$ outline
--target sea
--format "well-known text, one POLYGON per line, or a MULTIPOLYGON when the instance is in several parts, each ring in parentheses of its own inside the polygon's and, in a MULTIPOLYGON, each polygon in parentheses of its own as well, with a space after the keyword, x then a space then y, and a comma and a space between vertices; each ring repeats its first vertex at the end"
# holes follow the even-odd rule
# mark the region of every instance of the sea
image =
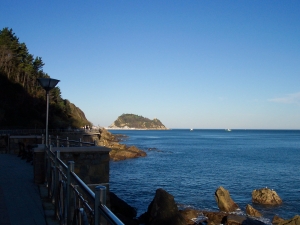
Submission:
POLYGON ((144 213, 153 199, 158 188, 162 188, 173 196, 180 208, 191 208, 209 211, 219 211, 214 195, 217 188, 221 186, 228 190, 232 199, 240 208, 239 214, 244 214, 246 206, 250 204, 263 214, 263 222, 270 224, 275 214, 284 219, 289 219, 300 214, 300 130, 233 130, 175 129, 170 130, 108 130, 113 134, 120 134, 128 136, 120 142, 130 146, 134 145, 147 153, 146 157, 137 158, 114 162, 110 161, 110 190, 130 205, 137 209, 138 216, 144 213), (284 203, 279 206, 263 206, 252 203, 252 190, 266 187, 275 190, 284 203))

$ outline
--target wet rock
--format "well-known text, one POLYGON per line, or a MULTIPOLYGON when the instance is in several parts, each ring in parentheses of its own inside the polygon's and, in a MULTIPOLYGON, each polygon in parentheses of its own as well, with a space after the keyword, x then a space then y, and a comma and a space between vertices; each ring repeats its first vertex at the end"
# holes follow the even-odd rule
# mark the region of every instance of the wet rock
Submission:
POLYGON ((294 216, 292 219, 288 220, 285 220, 281 222, 278 223, 278 225, 300 225, 300 216, 298 215, 294 216))
POLYGON ((134 218, 137 216, 137 212, 136 209, 131 206, 121 199, 115 194, 112 192, 110 192, 110 207, 111 211, 115 214, 123 215, 125 217, 130 218, 134 218))
POLYGON ((284 219, 279 217, 278 215, 275 215, 272 220, 272 224, 277 224, 284 221, 284 219))
POLYGON ((204 218, 204 216, 202 212, 198 210, 192 209, 184 209, 179 211, 180 213, 184 218, 187 224, 190 225, 199 224, 199 223, 207 220, 207 217, 204 218), (200 216, 203 215, 202 219, 200 221, 199 216, 200 216))
POLYGON ((239 225, 243 224, 243 223, 247 218, 246 216, 232 215, 228 215, 226 219, 226 224, 229 225, 239 225))
POLYGON ((157 189, 156 192, 155 196, 153 200, 148 207, 148 211, 140 217, 140 222, 142 223, 143 222, 147 225, 165 225, 169 224, 176 225, 187 225, 187 224, 184 218, 180 213, 174 200, 174 197, 162 189, 157 189))
POLYGON ((110 210, 126 225, 138 225, 139 223, 137 219, 136 218, 137 213, 136 209, 131 206, 121 199, 116 195, 112 192, 110 192, 110 210))
POLYGON ((248 204, 246 207, 246 213, 251 216, 257 217, 261 217, 262 216, 260 212, 252 207, 252 206, 248 204))
POLYGON ((256 220, 245 216, 235 215, 231 215, 233 214, 227 216, 227 218, 226 225, 264 225, 266 224, 262 222, 258 220, 256 220))
POLYGON ((208 224, 224 224, 227 218, 228 213, 224 212, 216 212, 202 211, 203 215, 207 217, 208 218, 207 221, 208 224))
POLYGON ((112 150, 109 152, 110 158, 111 160, 116 161, 124 160, 132 158, 143 157, 147 156, 146 152, 143 151, 134 146, 128 146, 124 144, 119 144, 120 136, 118 135, 115 136, 108 131, 103 128, 99 130, 100 134, 100 137, 98 141, 98 145, 100 146, 104 146, 109 148, 112 150))
POLYGON ((140 150, 134 146, 132 146, 128 147, 124 145, 120 145, 117 147, 111 147, 111 150, 109 154, 110 155, 110 159, 114 161, 118 161, 133 158, 142 157, 146 156, 146 153, 140 150))
POLYGON ((281 199, 276 192, 272 189, 272 190, 268 188, 261 188, 263 189, 254 190, 252 193, 252 202, 259 204, 268 205, 278 205, 282 204, 282 200, 281 199))
POLYGON ((238 209, 239 209, 238 205, 232 200, 230 196, 229 191, 225 189, 221 186, 216 190, 215 194, 215 198, 217 203, 220 210, 226 212, 232 212, 238 209))

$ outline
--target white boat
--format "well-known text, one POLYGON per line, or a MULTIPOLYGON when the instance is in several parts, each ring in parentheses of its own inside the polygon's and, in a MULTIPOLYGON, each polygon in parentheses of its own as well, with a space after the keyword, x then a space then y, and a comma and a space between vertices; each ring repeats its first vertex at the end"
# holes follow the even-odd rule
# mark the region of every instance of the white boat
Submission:
POLYGON ((191 128, 190 131, 193 131, 193 128, 191 128))
POLYGON ((226 129, 226 131, 230 132, 232 130, 230 129, 226 129))

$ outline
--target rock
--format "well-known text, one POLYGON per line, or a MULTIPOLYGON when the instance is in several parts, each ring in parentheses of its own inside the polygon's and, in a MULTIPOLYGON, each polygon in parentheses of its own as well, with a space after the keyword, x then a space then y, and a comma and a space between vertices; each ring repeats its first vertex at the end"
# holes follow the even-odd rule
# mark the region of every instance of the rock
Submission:
POLYGON ((111 160, 116 161, 128 159, 133 158, 142 157, 146 156, 146 153, 140 150, 134 146, 126 147, 124 144, 122 147, 121 145, 119 149, 114 147, 109 153, 110 157, 111 160))
POLYGON ((229 225, 238 225, 243 224, 243 223, 247 218, 246 216, 232 215, 228 215, 226 219, 226 224, 229 225))
POLYGON ((206 216, 204 219, 204 216, 202 212, 198 210, 192 209, 184 209, 179 211, 182 216, 183 216, 185 220, 188 225, 192 225, 196 223, 196 221, 198 222, 197 223, 201 222, 208 219, 207 218, 206 216), (196 220, 201 215, 203 215, 204 220, 196 220))
POLYGON ((252 193, 252 202, 259 204, 268 205, 278 205, 282 204, 282 200, 281 199, 275 191, 268 188, 261 188, 263 189, 254 190, 252 193))
POLYGON ((135 146, 129 146, 131 147, 127 148, 127 152, 128 151, 136 153, 137 156, 140 157, 146 156, 146 153, 142 151, 135 146))
POLYGON ((236 215, 230 214, 232 215, 228 215, 227 218, 226 225, 264 225, 266 224, 258 220, 255 220, 251 218, 244 216, 236 215))
POLYGON ((294 216, 292 219, 288 220, 285 220, 281 222, 278 223, 278 225, 300 225, 300 216, 298 215, 294 216))
POLYGON ((112 192, 110 192, 110 207, 111 211, 115 214, 120 214, 128 218, 134 218, 137 216, 137 212, 136 209, 129 205, 124 201, 117 196, 117 195, 112 192))
POLYGON ((284 219, 279 217, 280 216, 276 215, 273 217, 272 224, 277 224, 284 221, 284 219))
POLYGON ((248 204, 246 207, 246 213, 251 216, 257 217, 261 217, 262 216, 260 212, 252 207, 252 206, 248 204))
POLYGON ((121 214, 117 214, 119 213, 115 214, 118 218, 120 220, 126 225, 138 225, 140 224, 138 220, 137 219, 133 219, 126 217, 121 214))
POLYGON ((202 214, 208 218, 207 220, 208 224, 224 224, 227 218, 228 213, 224 212, 213 212, 203 211, 202 214))
POLYGON ((137 213, 136 209, 129 205, 112 192, 110 192, 110 209, 124 224, 129 225, 138 225, 139 223, 137 219, 136 218, 137 213))
POLYGON ((146 225, 166 225, 170 224, 175 225, 187 225, 187 224, 183 216, 180 214, 176 204, 174 200, 174 197, 162 189, 157 189, 156 192, 155 196, 153 200, 148 207, 148 211, 144 214, 141 217, 146 225))
POLYGON ((147 155, 146 152, 143 151, 134 146, 129 147, 125 145, 118 142, 120 138, 118 137, 120 136, 115 136, 106 130, 106 129, 103 128, 99 130, 100 134, 100 138, 98 141, 98 145, 101 146, 105 146, 112 149, 109 153, 110 157, 110 159, 114 161, 118 161, 132 158, 143 157, 147 155))
POLYGON ((221 186, 216 190, 215 194, 215 198, 217 202, 218 206, 221 211, 228 212, 232 212, 238 209, 239 209, 238 205, 232 200, 228 191, 221 186))
POLYGON ((202 211, 203 215, 207 217, 207 224, 212 225, 226 224, 227 225, 264 225, 264 223, 258 220, 253 219, 246 216, 237 215, 224 212, 212 212, 202 211))

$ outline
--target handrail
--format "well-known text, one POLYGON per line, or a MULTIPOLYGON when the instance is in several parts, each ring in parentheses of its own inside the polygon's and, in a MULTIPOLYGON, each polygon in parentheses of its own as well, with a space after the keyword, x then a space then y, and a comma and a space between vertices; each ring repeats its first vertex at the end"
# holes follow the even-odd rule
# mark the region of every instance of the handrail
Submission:
MULTIPOLYGON (((96 146, 96 140, 95 140, 92 142, 82 142, 80 137, 79 141, 75 140, 69 140, 69 138, 68 137, 64 138, 59 138, 59 136, 56 136, 54 139, 50 134, 48 139, 51 146, 51 143, 53 146, 60 147, 69 147, 80 146, 78 147, 87 146, 96 146), (65 144, 66 146, 62 145, 65 144)), ((0 134, 0 137, 4 136, 7 140, 7 151, 11 150, 10 149, 10 143, 9 139, 22 138, 29 138, 42 139, 41 143, 44 144, 45 144, 45 139, 44 134, 38 135, 25 135, 27 136, 19 135, 13 135, 9 134, 5 133, 7 134, 0 134)))
POLYGON ((101 204, 99 207, 99 209, 101 212, 101 213, 110 224, 120 225, 120 221, 122 223, 108 208, 104 205, 101 204))
POLYGON ((74 161, 69 161, 67 166, 60 158, 60 151, 52 152, 52 147, 50 144, 50 148, 46 148, 45 161, 46 165, 45 176, 49 196, 55 205, 57 218, 59 219, 61 224, 68 225, 74 224, 83 225, 91 224, 94 225, 105 224, 124 225, 106 206, 106 187, 100 185, 95 187, 95 193, 80 179, 74 171, 74 161), (86 199, 91 200, 89 203, 86 199))
MULTIPOLYGON (((67 136, 64 140, 64 138, 59 138, 59 136, 56 136, 56 138, 53 138, 50 134, 48 139, 50 144, 52 144, 54 146, 59 147, 63 147, 62 145, 60 146, 61 141, 62 143, 66 143, 66 147, 70 147, 70 143, 74 143, 81 147, 84 145, 85 146, 96 146, 96 141, 92 142, 82 142, 80 137, 79 141, 73 140, 69 140, 69 139, 67 136), (52 140, 54 140, 54 143, 52 143, 52 140)), ((44 144, 44 138, 42 135, 42 141, 44 144)))
MULTIPOLYGON (((34 128, 32 129, 0 129, 0 134, 36 134, 40 134, 38 135, 45 133, 45 129, 42 129, 34 128)), ((48 129, 49 133, 77 133, 88 132, 92 132, 99 131, 99 129, 85 129, 81 128, 79 129, 48 129)))
POLYGON ((76 180, 78 185, 83 189, 85 193, 89 195, 89 197, 94 198, 95 198, 95 194, 81 179, 77 176, 75 172, 71 172, 72 178, 76 180))

